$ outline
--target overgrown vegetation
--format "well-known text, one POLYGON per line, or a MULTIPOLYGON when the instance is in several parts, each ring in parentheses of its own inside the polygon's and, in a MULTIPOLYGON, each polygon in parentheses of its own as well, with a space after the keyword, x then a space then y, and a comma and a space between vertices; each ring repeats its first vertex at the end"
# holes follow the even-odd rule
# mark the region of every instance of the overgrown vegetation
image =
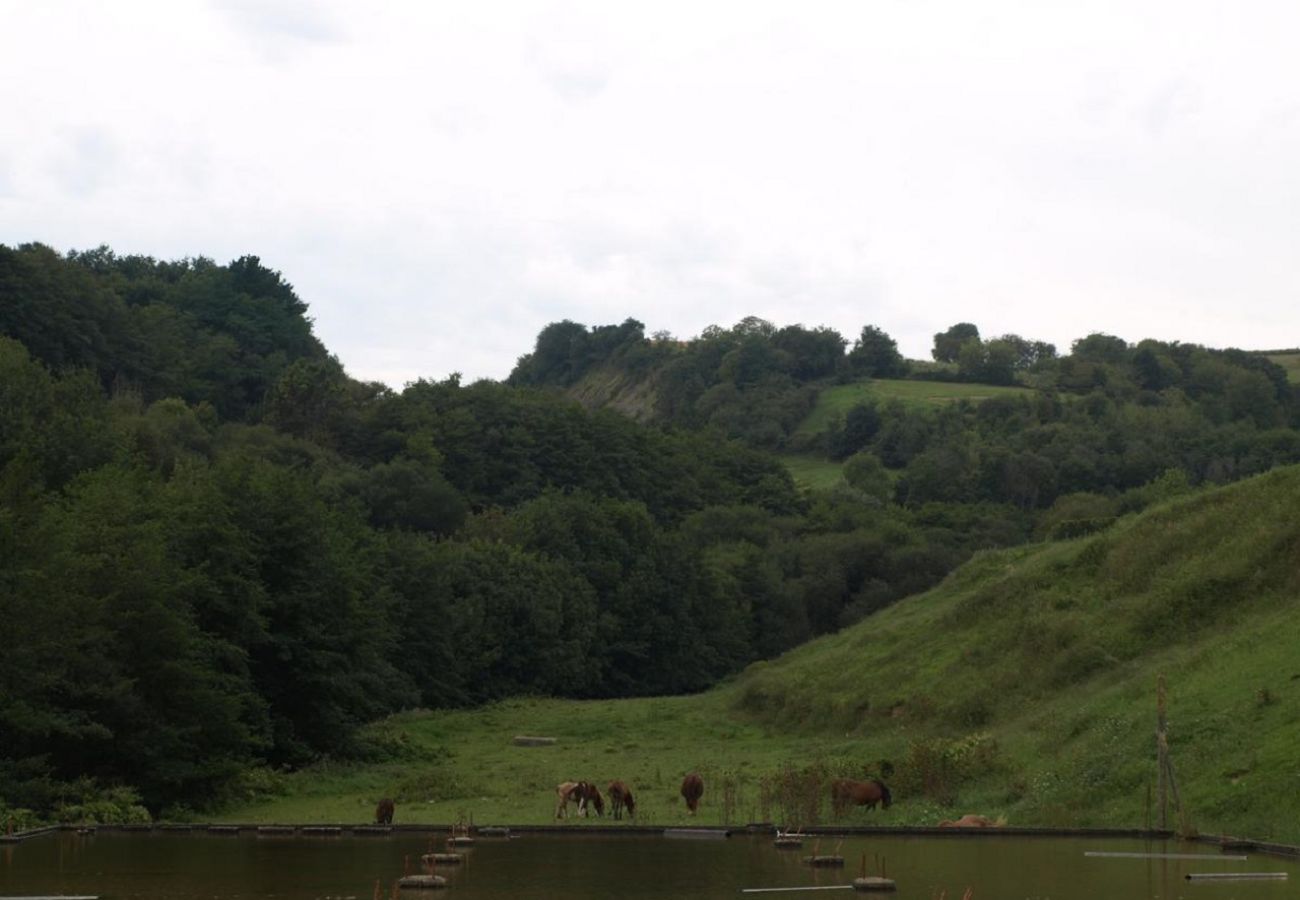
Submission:
POLYGON ((397 720, 417 748, 417 757, 390 765, 294 776, 288 796, 226 811, 231 821, 356 821, 403 777, 426 766, 448 769, 482 789, 476 796, 451 800, 420 798, 399 809, 399 821, 446 822, 463 813, 479 822, 549 822, 554 785, 565 778, 625 779, 637 793, 641 822, 688 822, 677 788, 684 773, 698 769, 707 783, 700 822, 773 821, 790 826, 832 822, 929 825, 973 811, 1017 826, 1142 827, 1154 823, 1156 676, 1168 678, 1170 745, 1190 825, 1200 830, 1299 841, 1293 751, 1300 742, 1300 683, 1292 649, 1300 638, 1300 525, 1286 512, 1300 502, 1300 468, 1291 467, 1240 484, 1168 501, 1089 538, 980 555, 936 588, 774 660, 755 664, 732 682, 697 697, 598 701, 514 700, 473 711, 413 713, 397 720), (839 820, 830 808, 828 781, 839 776, 884 778, 894 792, 890 810, 850 810, 839 820), (518 733, 555 735, 553 747, 515 747, 509 738, 518 733), (445 747, 452 753, 421 762, 419 746, 445 747), (1217 540, 1223 552, 1205 552, 1217 540))

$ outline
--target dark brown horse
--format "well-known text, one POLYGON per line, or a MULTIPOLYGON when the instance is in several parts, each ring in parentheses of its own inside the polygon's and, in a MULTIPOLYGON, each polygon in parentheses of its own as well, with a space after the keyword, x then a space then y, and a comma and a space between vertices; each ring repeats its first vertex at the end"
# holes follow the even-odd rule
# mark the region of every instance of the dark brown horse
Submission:
POLYGON ((375 815, 375 823, 381 825, 391 825, 393 818, 395 807, 394 800, 387 798, 383 798, 379 802, 376 808, 375 815))
POLYGON ((588 811, 593 805, 598 816, 604 817, 604 801, 596 785, 588 782, 580 782, 578 790, 579 796, 579 814, 584 816, 588 815, 588 811))
POLYGON ((843 815, 845 808, 851 804, 857 806, 866 806, 874 810, 878 802, 886 809, 890 807, 892 798, 889 788, 878 779, 862 782, 844 779, 832 781, 831 794, 834 811, 837 816, 843 815))
POLYGON ((612 815, 615 819, 621 819, 622 809, 626 807, 629 816, 635 818, 635 803, 632 792, 626 783, 616 779, 608 784, 607 791, 611 801, 612 815))
POLYGON ((692 815, 697 811, 700 800, 704 791, 704 785, 701 776, 696 773, 690 773, 683 780, 680 791, 687 805, 689 811, 692 815))

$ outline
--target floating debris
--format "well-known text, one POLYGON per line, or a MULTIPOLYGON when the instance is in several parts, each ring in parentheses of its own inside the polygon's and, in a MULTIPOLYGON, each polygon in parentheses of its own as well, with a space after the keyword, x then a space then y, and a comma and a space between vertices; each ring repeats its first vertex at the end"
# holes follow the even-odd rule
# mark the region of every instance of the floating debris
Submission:
POLYGON ((891 892, 897 890, 896 882, 892 879, 874 876, 854 878, 853 887, 856 891, 865 892, 891 892))
POLYGON ((436 875, 407 875, 400 878, 397 883, 399 889, 416 889, 420 890, 441 889, 446 887, 447 881, 444 877, 436 875))

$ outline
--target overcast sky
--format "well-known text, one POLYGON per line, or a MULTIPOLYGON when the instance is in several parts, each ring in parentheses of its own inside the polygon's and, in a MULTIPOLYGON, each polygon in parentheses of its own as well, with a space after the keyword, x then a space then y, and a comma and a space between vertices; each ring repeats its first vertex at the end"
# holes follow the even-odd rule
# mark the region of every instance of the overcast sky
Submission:
POLYGON ((353 376, 400 385, 420 377, 504 378, 547 322, 618 323, 629 316, 682 338, 756 314, 780 324, 830 325, 852 339, 866 323, 885 328, 909 357, 928 357, 933 332, 970 320, 987 336, 1013 331, 1060 346, 1093 331, 1259 349, 1300 343, 1300 2, 904 0, 587 3, 176 1, 154 3, 0 0, 0 243, 44 242, 62 251, 100 246, 162 258, 260 256, 308 302, 318 335, 353 376))

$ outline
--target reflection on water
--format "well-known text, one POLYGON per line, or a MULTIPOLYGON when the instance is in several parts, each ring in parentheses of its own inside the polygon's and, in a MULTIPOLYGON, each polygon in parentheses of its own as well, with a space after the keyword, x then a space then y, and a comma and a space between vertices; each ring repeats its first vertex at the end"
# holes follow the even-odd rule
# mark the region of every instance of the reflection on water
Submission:
MULTIPOLYGON (((809 839, 801 850, 776 850, 770 836, 738 836, 723 840, 679 839, 650 836, 528 834, 510 839, 480 838, 462 866, 441 869, 451 884, 439 897, 490 900, 520 898, 691 900, 740 896, 742 888, 849 885, 865 859, 871 875, 882 866, 897 881, 901 900, 933 900, 943 893, 956 900, 970 887, 976 900, 1171 900, 1175 898, 1277 900, 1295 895, 1300 869, 1290 861, 1252 854, 1246 862, 1225 859, 1211 846, 1134 840, 991 836, 955 837, 867 836, 809 839), (1188 883, 1187 872, 1289 871, 1292 882, 1188 883), (1206 854, 1202 861, 1085 857, 1085 851, 1206 854), (815 869, 801 863, 803 856, 816 852, 846 856, 845 869, 815 869)), ((429 835, 396 833, 380 837, 221 836, 202 832, 135 834, 107 832, 86 836, 63 832, 4 847, 0 855, 0 895, 97 895, 106 900, 232 900, 236 898, 389 898, 403 872, 418 872, 420 855, 432 849, 429 835)), ((759 897, 856 896, 852 890, 755 894, 759 897)), ((433 897, 432 893, 401 891, 405 898, 433 897)))

